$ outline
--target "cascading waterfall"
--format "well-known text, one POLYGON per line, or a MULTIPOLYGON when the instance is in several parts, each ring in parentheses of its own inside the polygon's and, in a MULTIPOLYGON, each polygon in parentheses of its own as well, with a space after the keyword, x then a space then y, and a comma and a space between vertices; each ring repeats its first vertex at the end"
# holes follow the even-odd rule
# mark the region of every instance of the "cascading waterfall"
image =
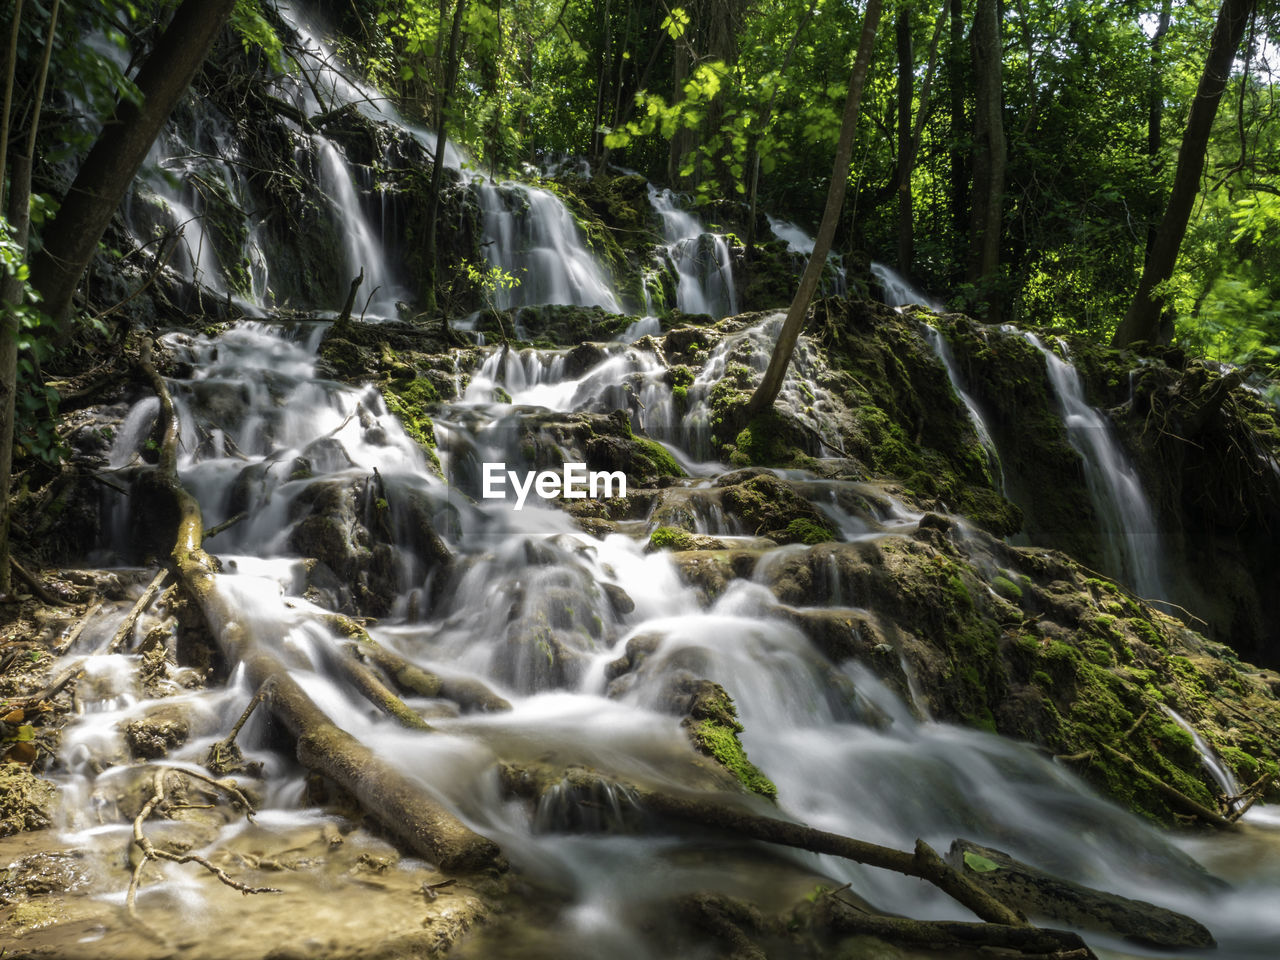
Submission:
POLYGON ((488 263, 516 281, 515 286, 501 282, 493 293, 494 305, 499 309, 542 304, 565 304, 601 307, 610 312, 623 313, 622 305, 597 258, 586 249, 578 226, 564 203, 550 191, 512 181, 492 184, 480 178, 473 183, 481 207, 484 251, 488 263))
POLYGON ((1044 356, 1049 381, 1057 400, 1070 443, 1083 460, 1088 488, 1101 525, 1101 533, 1108 569, 1145 598, 1160 600, 1169 598, 1162 572, 1160 537, 1153 513, 1135 469, 1119 444, 1106 418, 1085 400, 1082 380, 1075 367, 1046 346, 1035 333, 1008 330, 1023 337, 1044 356))
POLYGON ((874 261, 870 266, 871 272, 881 283, 886 304, 892 308, 915 305, 922 306, 935 313, 940 313, 943 309, 942 304, 913 287, 905 278, 888 266, 874 261))
MULTIPOLYGON (((589 958, 609 953, 646 960, 666 955, 647 932, 674 890, 739 890, 755 872, 706 871, 696 837, 644 839, 619 833, 564 834, 562 827, 590 814, 605 826, 628 809, 625 795, 606 798, 599 814, 556 805, 554 791, 533 817, 501 798, 492 781, 492 761, 543 758, 610 770, 635 782, 699 789, 679 720, 659 710, 666 682, 693 662, 733 694, 746 729, 742 739, 754 762, 777 784, 779 812, 823 829, 909 849, 918 836, 939 847, 961 834, 1032 859, 1051 850, 1057 873, 1195 913, 1230 918, 1217 929, 1226 957, 1266 957, 1277 930, 1254 896, 1208 887, 1162 835, 1088 792, 1069 772, 1025 746, 974 730, 918 721, 899 697, 856 663, 832 669, 763 584, 773 561, 794 548, 779 548, 762 557, 754 581, 737 581, 710 607, 682 583, 670 558, 626 536, 589 537, 558 509, 533 503, 517 514, 507 502, 460 497, 432 473, 375 391, 318 379, 313 358, 323 324, 276 325, 242 322, 217 339, 172 334, 166 344, 194 373, 171 383, 183 429, 181 475, 211 524, 241 509, 249 516, 216 541, 225 572, 217 580, 251 630, 290 664, 295 677, 328 715, 432 789, 466 823, 495 840, 530 882, 550 884, 565 905, 554 922, 557 956, 589 958), (482 681, 512 702, 511 713, 433 716, 431 735, 404 730, 372 712, 329 672, 333 639, 315 615, 340 602, 344 584, 320 581, 296 556, 310 504, 330 490, 352 491, 358 511, 386 511, 398 547, 392 616, 369 629, 376 640, 427 669, 482 681), (446 535, 456 568, 450 591, 436 591, 415 539, 426 516, 446 535), (642 670, 611 682, 605 667, 633 636, 653 644, 642 670), (599 591, 602 582, 626 589, 635 610, 619 614, 599 591)), ((561 352, 489 350, 461 400, 441 406, 436 419, 444 476, 461 491, 475 489, 469 466, 476 459, 520 460, 517 421, 555 411, 614 407, 620 382, 657 380, 659 365, 642 350, 619 344, 585 372, 570 378, 561 352), (514 404, 493 397, 502 382, 514 404)), ((117 728, 159 705, 133 686, 125 657, 92 658, 83 714, 64 737, 70 837, 93 855, 116 858, 127 828, 97 828, 91 810, 108 816, 113 779, 93 776, 97 761, 120 749, 117 728)), ((267 728, 255 717, 239 736, 247 758, 270 765, 271 777, 252 843, 271 850, 317 820, 298 804, 302 775, 269 750, 267 728)), ((957 918, 958 907, 917 881, 827 858, 782 852, 778 863, 818 870, 870 900, 919 917, 957 918)), ((165 762, 196 764, 252 694, 234 672, 228 687, 180 695, 194 735, 165 762)), ((708 380, 767 342, 777 316, 727 336, 713 352, 708 380)), ((111 462, 124 465, 142 451, 158 405, 142 400, 117 435, 111 462)), ((145 911, 177 896, 194 909, 204 895, 187 875, 145 885, 138 902, 145 911)), ((900 514, 879 532, 849 526, 848 535, 883 537, 913 533, 920 515, 900 514)), ((815 503, 864 488, 848 480, 814 483, 815 503)), ((240 828, 219 826, 209 841, 236 850, 240 828)), ((95 645, 106 626, 89 632, 74 655, 95 645)), ((800 377, 813 368, 800 352, 800 377)))
MULTIPOLYGON (((776 238, 784 242, 790 252, 809 258, 812 254, 816 243, 816 239, 795 223, 777 218, 771 215, 766 215, 767 222, 776 238)), ((844 297, 848 295, 847 270, 840 255, 833 251, 828 253, 826 269, 819 287, 823 295, 830 296, 844 297)))
POLYGON ((648 189, 650 202, 662 222, 666 254, 677 279, 676 308, 690 314, 705 313, 717 318, 737 314, 737 302, 730 251, 723 235, 708 232, 695 216, 681 209, 671 189, 659 190, 651 184, 648 189))

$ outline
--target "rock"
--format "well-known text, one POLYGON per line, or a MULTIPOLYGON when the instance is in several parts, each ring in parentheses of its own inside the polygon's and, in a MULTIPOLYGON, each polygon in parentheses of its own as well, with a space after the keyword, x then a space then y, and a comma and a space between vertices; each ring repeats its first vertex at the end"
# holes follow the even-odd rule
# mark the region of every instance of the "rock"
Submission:
POLYGON ((127 722, 122 732, 127 746, 134 759, 154 760, 167 755, 172 749, 185 743, 190 733, 190 727, 185 708, 177 704, 163 704, 148 712, 144 717, 127 722))
POLYGON ((623 616, 634 611, 635 607, 634 601, 624 589, 614 584, 604 583, 601 586, 615 615, 623 616))

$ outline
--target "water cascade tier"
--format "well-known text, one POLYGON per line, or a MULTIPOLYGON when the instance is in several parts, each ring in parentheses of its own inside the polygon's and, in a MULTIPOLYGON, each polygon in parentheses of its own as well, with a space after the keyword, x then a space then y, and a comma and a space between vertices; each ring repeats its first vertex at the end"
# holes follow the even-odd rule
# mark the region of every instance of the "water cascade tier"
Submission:
MULTIPOLYGON (((162 339, 179 429, 178 475, 203 512, 220 565, 214 588, 255 646, 283 665, 316 710, 421 789, 462 830, 493 843, 540 904, 553 945, 534 957, 669 957, 684 934, 666 920, 674 896, 745 897, 773 910, 823 883, 878 908, 930 920, 965 919, 967 912, 931 886, 885 871, 644 817, 645 797, 682 795, 910 851, 919 837, 943 852, 959 837, 1065 878, 1201 918, 1232 957, 1267 957, 1277 930, 1258 902, 1275 888, 1216 886, 1168 836, 1095 794, 1071 765, 976 727, 945 723, 973 693, 936 659, 967 657, 975 678, 1001 658, 982 618, 1018 602, 1043 603, 1051 577, 1084 583, 1087 573, 1065 567, 1032 576, 1037 561, 960 520, 914 508, 883 486, 843 474, 819 431, 840 415, 822 350, 805 336, 783 392, 783 409, 811 418, 802 433, 820 458, 807 468, 737 470, 719 461, 717 386, 762 365, 783 315, 765 314, 643 341, 540 350, 493 346, 436 355, 429 438, 419 420, 391 416, 404 394, 326 378, 334 346, 360 333, 319 322, 239 322, 217 336, 173 332, 162 339), (521 473, 575 457, 618 466, 633 482, 626 497, 569 510, 534 493, 518 505, 513 482, 487 493, 486 463, 521 473), (668 360, 694 332, 712 340, 677 394, 668 360), (930 597, 903 605, 902 582, 930 597)), ((116 865, 129 839, 134 784, 179 789, 180 770, 200 771, 255 693, 245 663, 226 662, 215 681, 166 659, 183 634, 167 601, 144 613, 115 653, 98 653, 133 601, 107 606, 66 652, 87 678, 57 756, 61 836, 82 850, 109 912, 124 899, 130 874, 116 865), (133 637, 162 652, 148 674, 133 637)), ((268 703, 238 731, 236 781, 252 785, 259 813, 250 829, 235 815, 201 821, 199 847, 247 882, 292 890, 312 882, 305 866, 264 880, 263 858, 325 842, 338 864, 342 820, 319 810, 305 771, 280 744, 268 703)), ((198 866, 164 866, 135 890, 137 915, 165 930, 167 909, 180 901, 198 931, 225 923, 230 895, 238 911, 272 908, 263 893, 246 903, 198 866)), ((144 563, 164 550, 138 496, 109 495, 97 563, 144 563)), ((108 460, 121 489, 145 489, 159 403, 144 396, 122 416, 108 460)), ((1195 790, 1239 789, 1204 739, 1186 734, 1195 790)), ((137 929, 104 919, 97 939, 66 957, 134 949, 137 929)), ((1103 668, 1033 641, 1025 657, 1083 678, 1103 668)), ((417 860, 391 867, 379 889, 450 880, 417 860)), ((450 908, 466 913, 484 898, 464 881, 450 908)), ((385 857, 385 847, 353 834, 351 856, 385 857)), ((1155 710, 1135 719, 1181 731, 1182 717, 1155 710)), ((516 933, 501 923, 478 936, 481 951, 516 933)), ((182 835, 186 819, 148 826, 157 837, 182 835)), ((1090 931, 1101 953, 1119 940, 1090 931)), ((381 337, 411 336, 392 322, 381 337)), ((348 886, 360 872, 323 881, 348 886)))

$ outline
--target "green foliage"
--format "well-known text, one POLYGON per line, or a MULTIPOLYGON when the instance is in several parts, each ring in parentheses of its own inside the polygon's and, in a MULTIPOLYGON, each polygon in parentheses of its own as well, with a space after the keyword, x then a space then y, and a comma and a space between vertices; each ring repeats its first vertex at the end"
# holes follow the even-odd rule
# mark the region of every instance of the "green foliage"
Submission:
POLYGON ((667 527, 659 527, 652 532, 649 542, 650 549, 655 550, 669 549, 678 551, 692 549, 696 546, 691 535, 685 531, 677 528, 667 527))

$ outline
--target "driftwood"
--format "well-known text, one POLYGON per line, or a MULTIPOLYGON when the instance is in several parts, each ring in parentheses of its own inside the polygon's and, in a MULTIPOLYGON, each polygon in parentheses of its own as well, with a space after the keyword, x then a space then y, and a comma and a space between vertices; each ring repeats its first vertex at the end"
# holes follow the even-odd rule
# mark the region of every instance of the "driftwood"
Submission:
POLYGON ((55 657, 61 657, 72 647, 85 628, 102 607, 103 602, 99 600, 90 605, 84 614, 67 634, 50 652, 55 657))
POLYGON ((33 595, 43 603, 52 606, 68 606, 70 601, 57 597, 50 592, 39 578, 29 571, 15 557, 10 557, 9 560, 12 571, 31 589, 33 595))
POLYGON ((329 778, 357 799, 362 808, 412 851, 450 871, 473 871, 507 866, 496 844, 467 828, 420 785, 333 722, 302 689, 279 659, 258 645, 234 608, 216 588, 213 560, 202 548, 203 524, 198 502, 182 485, 177 474, 178 427, 172 396, 151 360, 151 343, 145 342, 139 364, 160 400, 163 437, 158 468, 161 483, 178 508, 179 521, 171 558, 182 587, 194 601, 229 662, 243 664, 249 683, 260 689, 272 713, 293 738, 298 761, 329 778))
POLYGON ((360 660, 354 646, 349 646, 332 659, 334 667, 363 697, 385 714, 406 728, 428 731, 432 729, 426 721, 410 708, 377 677, 373 671, 360 660))
MULTIPOLYGON (((696 794, 678 795, 611 781, 580 767, 565 771, 563 782, 576 791, 596 791, 621 786, 639 807, 658 815, 762 841, 835 856, 925 880, 943 891, 989 924, 1026 926, 1026 919, 957 872, 922 840, 917 840, 913 853, 818 830, 804 825, 754 813, 713 796, 696 794)), ((520 768, 508 765, 502 771, 507 790, 538 799, 547 780, 520 768)))
POLYGON ((1159 947, 1178 948, 1214 946, 1214 940, 1209 930, 1191 917, 1148 903, 1097 890, 1065 880, 1021 862, 1005 853, 962 839, 954 841, 947 855, 949 863, 973 882, 1001 900, 1029 914, 1080 927, 1118 935, 1159 947))

